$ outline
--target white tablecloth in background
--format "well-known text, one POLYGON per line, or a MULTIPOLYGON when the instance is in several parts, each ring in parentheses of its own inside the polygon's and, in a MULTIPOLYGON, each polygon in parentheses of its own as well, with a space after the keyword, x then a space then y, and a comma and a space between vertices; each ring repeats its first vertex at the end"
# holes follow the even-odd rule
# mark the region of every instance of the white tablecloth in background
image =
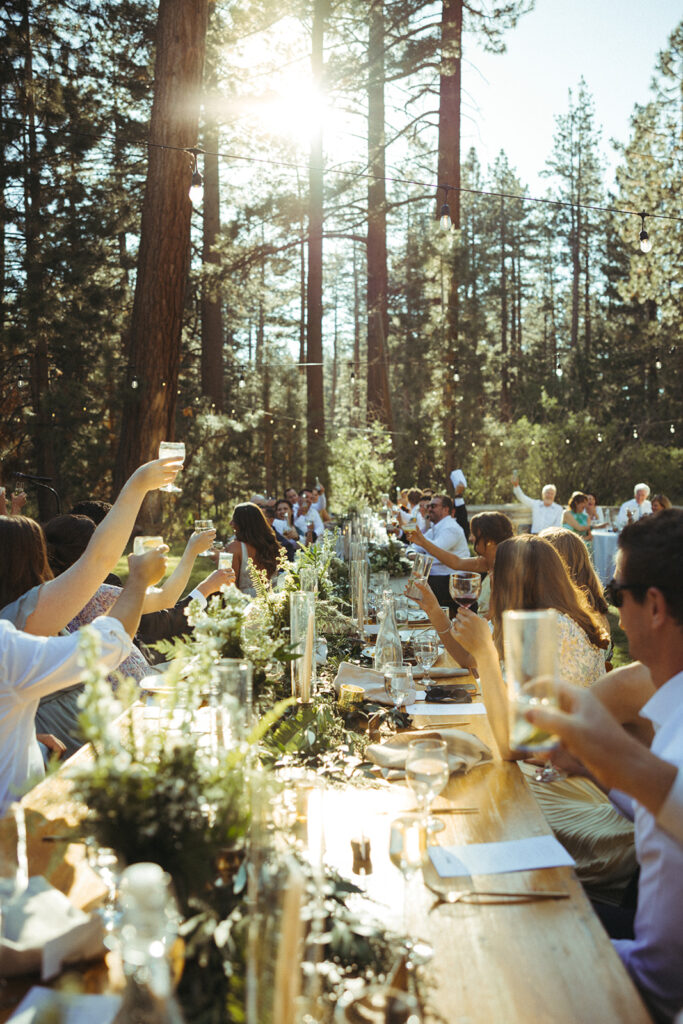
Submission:
POLYGON ((593 561, 596 572, 604 586, 613 578, 614 573, 618 534, 607 530, 593 532, 593 561))

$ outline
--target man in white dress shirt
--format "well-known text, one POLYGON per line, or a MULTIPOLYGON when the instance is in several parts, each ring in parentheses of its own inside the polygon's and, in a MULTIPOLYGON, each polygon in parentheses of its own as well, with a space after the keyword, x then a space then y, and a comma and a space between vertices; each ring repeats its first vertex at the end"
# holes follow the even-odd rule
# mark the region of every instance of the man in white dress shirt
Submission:
POLYGON ((450 477, 455 493, 454 502, 454 517, 465 533, 466 540, 469 536, 469 523, 464 496, 465 491, 467 487, 467 481, 462 469, 456 468, 451 472, 450 477))
POLYGON ((312 532, 312 540, 318 540, 324 531, 324 526, 320 514, 315 508, 313 502, 313 493, 309 488, 304 488, 300 493, 299 498, 298 511, 294 521, 294 525, 301 537, 309 544, 308 536, 312 532), (312 530, 309 530, 309 526, 312 522, 312 530))
MULTIPOLYGON (((19 631, 7 620, 0 620, 0 817, 12 799, 20 797, 32 779, 36 780, 44 774, 44 765, 36 737, 35 714, 41 697, 54 693, 77 682, 82 672, 79 648, 79 630, 67 636, 35 636, 19 631)), ((108 616, 100 616, 89 625, 99 633, 101 643, 100 662, 105 669, 113 670, 128 656, 139 621, 147 587, 162 578, 166 569, 165 553, 169 549, 164 546, 140 556, 129 556, 129 578, 108 616)))
POLYGON ((587 711, 592 714, 596 708, 581 708, 584 698, 564 700, 569 714, 530 711, 528 717, 540 726, 560 733, 570 750, 584 757, 604 784, 623 786, 633 798, 636 854, 640 868, 637 905, 631 938, 615 938, 615 948, 658 1021, 672 1021, 683 1004, 683 928, 680 921, 683 902, 683 826, 682 822, 683 718, 683 579, 679 570, 683 559, 683 511, 670 509, 626 526, 621 534, 611 601, 620 611, 620 625, 628 636, 630 655, 648 667, 655 690, 640 711, 641 717, 651 720, 655 735, 649 751, 639 751, 630 737, 614 738, 614 728, 608 721, 604 739, 574 741, 574 734, 586 736, 586 726, 580 721, 587 711))
MULTIPOLYGON (((434 495, 430 500, 428 507, 428 515, 432 525, 423 536, 435 545, 462 558, 470 557, 469 547, 464 532, 452 516, 453 506, 450 496, 442 495, 434 495)), ((448 588, 449 578, 453 570, 435 558, 428 581, 441 606, 448 606, 452 617, 457 615, 458 607, 451 599, 448 588)), ((416 551, 425 552, 423 548, 415 544, 410 546, 416 551)))
POLYGON ((542 499, 533 499, 524 494, 519 484, 519 477, 515 474, 512 479, 514 497, 532 510, 532 520, 530 532, 536 534, 549 527, 558 527, 562 525, 563 508, 555 502, 556 488, 554 484, 546 484, 542 490, 542 499))
POLYGON ((625 501, 620 507, 617 519, 617 526, 620 530, 630 522, 638 521, 642 516, 652 514, 652 506, 649 500, 650 488, 647 484, 642 482, 636 484, 634 488, 634 495, 633 499, 625 501))

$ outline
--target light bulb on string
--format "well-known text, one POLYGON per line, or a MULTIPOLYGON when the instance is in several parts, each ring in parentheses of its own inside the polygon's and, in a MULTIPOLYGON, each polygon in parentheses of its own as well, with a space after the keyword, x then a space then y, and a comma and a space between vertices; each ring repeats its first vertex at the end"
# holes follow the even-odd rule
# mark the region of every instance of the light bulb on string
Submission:
POLYGON ((246 382, 243 374, 240 374, 240 376, 238 380, 238 387, 240 388, 244 388, 246 384, 246 382))
POLYGON ((670 426, 669 431, 672 436, 675 432, 675 427, 673 423, 670 426))
POLYGON ((449 187, 444 185, 440 188, 444 188, 444 201, 441 207, 439 218, 440 225, 442 232, 449 232, 452 227, 452 221, 450 213, 450 208, 447 200, 449 187))
POLYGON ((646 214, 643 212, 640 213, 641 219, 641 230, 639 235, 640 251, 646 254, 650 252, 652 248, 652 242, 645 227, 645 222, 646 214))
POLYGON ((197 147, 193 147, 186 150, 192 157, 192 172, 191 184, 189 190, 189 197, 193 205, 200 205, 203 199, 203 178, 198 168, 198 154, 205 152, 197 147))
POLYGON ((660 359, 656 359, 655 366, 657 370, 661 370, 662 368, 662 363, 660 359))
POLYGON ((634 427, 632 433, 633 440, 634 439, 638 439, 639 433, 638 435, 638 431, 636 427, 634 427))
POLYGON ((598 433, 597 436, 597 441, 600 443, 602 443, 603 439, 603 435, 600 433, 598 433))

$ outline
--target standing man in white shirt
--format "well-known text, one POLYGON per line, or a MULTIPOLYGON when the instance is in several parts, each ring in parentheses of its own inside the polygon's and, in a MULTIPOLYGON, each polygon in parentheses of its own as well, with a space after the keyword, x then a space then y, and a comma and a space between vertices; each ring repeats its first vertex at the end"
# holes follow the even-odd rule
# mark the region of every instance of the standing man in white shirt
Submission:
POLYGON ((617 519, 617 527, 621 529, 631 522, 637 521, 644 516, 652 514, 652 506, 649 500, 650 488, 647 484, 642 482, 636 484, 634 488, 634 495, 633 499, 625 501, 620 507, 617 519))
POLYGON ((555 502, 556 488, 554 484, 546 484, 542 490, 542 499, 533 499, 524 494, 519 484, 519 477, 514 473, 512 480, 514 494, 517 499, 531 509, 532 513, 531 533, 536 534, 549 527, 558 527, 562 526, 563 507, 555 502))
POLYGON ((307 544, 318 540, 324 531, 324 525, 320 515, 313 505, 313 492, 305 487, 300 493, 299 498, 298 511, 294 520, 294 525, 302 538, 307 544), (308 525, 312 523, 312 529, 308 525))
MULTIPOLYGON (((453 506, 451 499, 446 495, 434 495, 430 500, 428 507, 428 517, 432 524, 424 536, 435 545, 462 558, 470 557, 469 547, 464 532, 452 516, 453 506)), ((452 619, 457 615, 458 607, 450 596, 448 584, 452 569, 435 558, 428 582, 440 605, 448 606, 452 619)), ((426 550, 418 545, 410 545, 414 550, 422 553, 426 550)))
POLYGON ((462 469, 456 468, 451 472, 450 477, 455 493, 454 504, 454 517, 463 530, 467 540, 469 537, 469 521, 464 497, 464 493, 467 487, 467 481, 462 469))

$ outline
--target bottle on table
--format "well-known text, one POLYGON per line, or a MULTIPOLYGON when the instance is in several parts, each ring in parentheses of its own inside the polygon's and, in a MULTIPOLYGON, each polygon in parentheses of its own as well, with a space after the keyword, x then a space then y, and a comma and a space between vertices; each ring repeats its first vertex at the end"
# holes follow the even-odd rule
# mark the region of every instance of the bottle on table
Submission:
POLYGON ((373 665, 375 670, 385 672, 387 666, 394 665, 401 665, 403 661, 402 645, 395 615, 394 594, 388 590, 383 593, 381 606, 378 612, 378 619, 380 623, 376 641, 373 665))

